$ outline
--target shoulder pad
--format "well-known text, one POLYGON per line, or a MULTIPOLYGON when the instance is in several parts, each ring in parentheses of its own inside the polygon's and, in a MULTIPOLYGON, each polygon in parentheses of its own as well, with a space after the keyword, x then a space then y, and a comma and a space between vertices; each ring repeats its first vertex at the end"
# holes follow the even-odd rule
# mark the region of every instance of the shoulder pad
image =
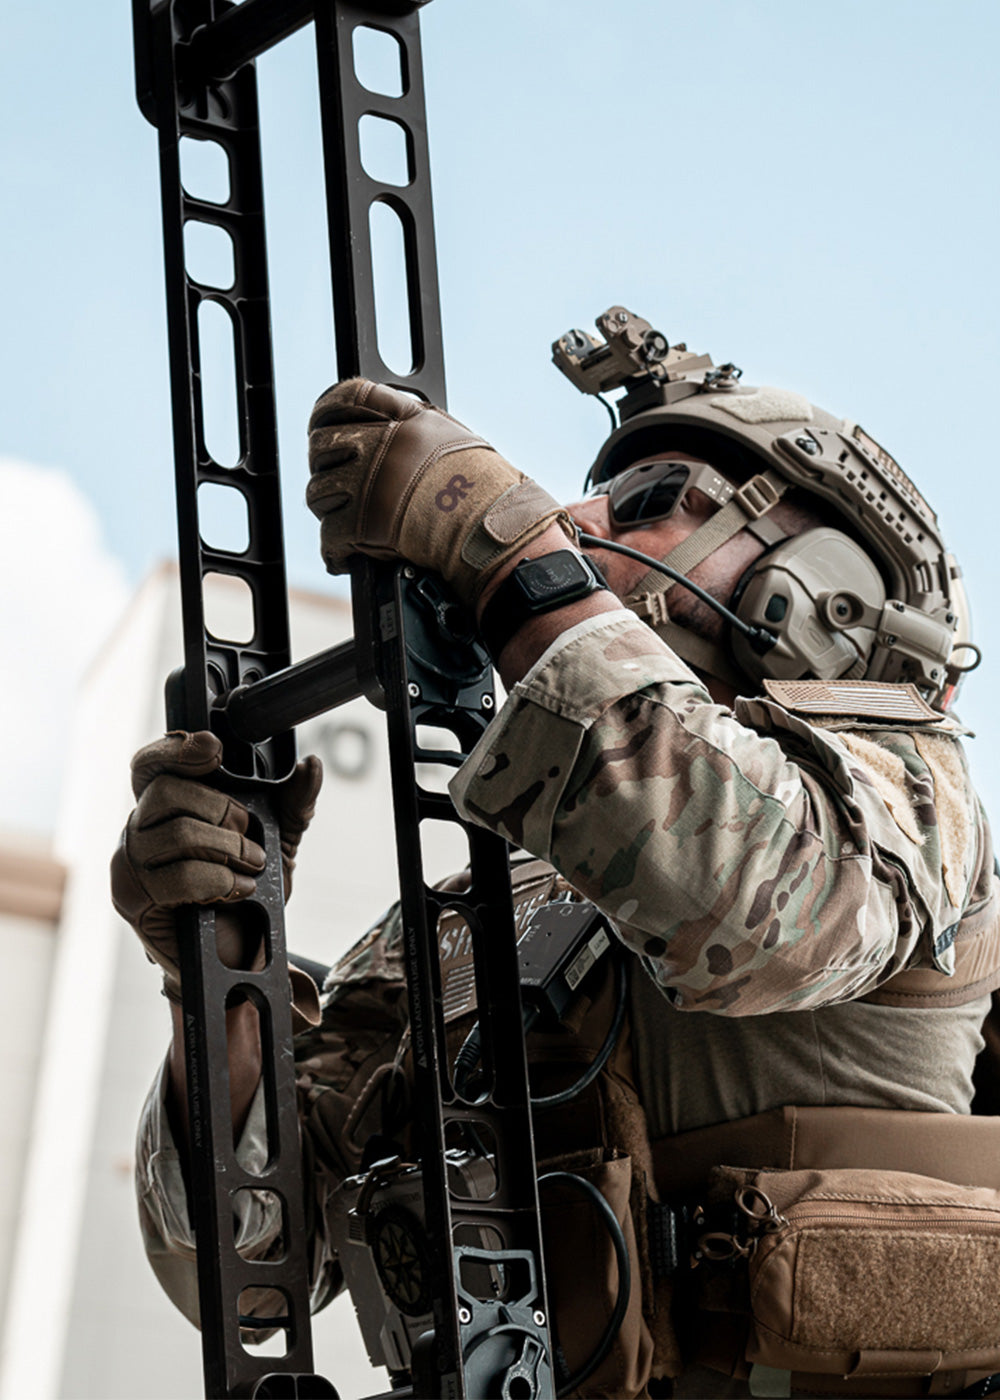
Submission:
POLYGON ((763 684, 767 695, 792 713, 809 716, 848 717, 869 720, 882 720, 908 724, 939 724, 947 717, 927 704, 914 684, 859 680, 781 680, 764 679, 763 684))

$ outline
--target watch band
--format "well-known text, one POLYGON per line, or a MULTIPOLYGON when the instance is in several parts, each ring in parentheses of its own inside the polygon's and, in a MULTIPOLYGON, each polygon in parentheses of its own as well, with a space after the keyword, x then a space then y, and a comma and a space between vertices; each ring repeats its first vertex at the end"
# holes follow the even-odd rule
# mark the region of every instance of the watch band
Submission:
POLYGON ((511 637, 530 619, 607 588, 606 580, 598 567, 584 555, 570 549, 563 549, 531 559, 521 561, 499 587, 484 609, 478 631, 495 663, 511 637))

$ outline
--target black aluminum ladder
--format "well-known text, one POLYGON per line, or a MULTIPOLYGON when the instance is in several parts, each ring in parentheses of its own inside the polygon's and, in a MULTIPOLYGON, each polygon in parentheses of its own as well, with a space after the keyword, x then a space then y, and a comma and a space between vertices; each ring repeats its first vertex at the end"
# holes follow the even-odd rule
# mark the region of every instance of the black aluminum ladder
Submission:
POLYGON ((185 659, 167 684, 170 728, 213 728, 225 744, 221 784, 249 805, 269 863, 243 913, 264 938, 268 964, 259 974, 228 969, 218 960, 212 909, 185 911, 182 980, 191 1141, 190 1188, 196 1237, 206 1396, 335 1396, 332 1384, 313 1373, 301 1152, 294 1083, 278 833, 268 795, 295 765, 295 725, 363 693, 387 715, 401 897, 434 1329, 414 1355, 411 1395, 463 1397, 502 1390, 531 1399, 553 1394, 537 1192, 506 845, 480 829, 466 828, 472 881, 464 895, 439 895, 422 878, 420 825, 459 819, 446 796, 418 784, 415 763, 442 762, 441 753, 420 747, 417 727, 443 730, 467 753, 493 715, 492 675, 486 657, 431 576, 361 561, 353 573, 354 639, 291 666, 281 513, 255 58, 311 21, 316 34, 338 372, 389 382, 443 406, 445 394, 418 18, 421 0, 242 0, 133 0, 138 102, 159 140, 185 659), (461 912, 472 931, 486 1089, 473 1105, 456 1093, 445 1051, 437 920, 444 907, 461 912), (263 1171, 251 1172, 237 1158, 230 1119, 225 1012, 227 1004, 249 996, 260 1018, 269 1156, 263 1171), (384 365, 377 338, 369 211, 380 200, 392 208, 403 226, 412 369, 402 376, 384 365), (232 327, 240 450, 235 465, 218 464, 205 445, 198 311, 208 302, 221 307, 232 327), (281 1203, 283 1254, 265 1261, 241 1258, 232 1239, 233 1196, 245 1190, 269 1191, 281 1203), (497 1189, 488 1202, 454 1196, 445 1171, 445 1146, 467 1125, 494 1149, 497 1189), (360 159, 359 121, 368 114, 397 123, 405 135, 409 182, 399 187, 373 180, 360 159), (363 88, 355 70, 353 39, 359 25, 387 34, 398 44, 402 94, 382 97, 363 88), (199 493, 205 486, 238 492, 246 506, 248 543, 240 553, 215 546, 200 534, 199 493), (185 226, 208 224, 232 240, 234 277, 227 288, 197 282, 185 263, 185 226), (240 639, 215 636, 205 626, 205 580, 211 574, 236 580, 250 601, 252 623, 240 639), (216 200, 194 197, 181 182, 185 142, 211 143, 223 153, 228 188, 216 200), (483 1240, 493 1240, 501 1275, 519 1280, 517 1296, 485 1301, 464 1285, 463 1263, 479 1263, 483 1240), (287 1340, 280 1364, 245 1340, 255 1290, 269 1290, 269 1320, 287 1340))

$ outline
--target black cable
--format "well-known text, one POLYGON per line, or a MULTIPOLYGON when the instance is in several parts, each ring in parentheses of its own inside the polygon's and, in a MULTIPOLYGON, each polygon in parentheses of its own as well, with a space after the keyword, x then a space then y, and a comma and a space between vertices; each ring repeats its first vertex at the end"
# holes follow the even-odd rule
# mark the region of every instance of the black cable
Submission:
POLYGON ((612 425, 612 431, 616 431, 620 425, 616 409, 613 403, 602 394, 598 393, 595 396, 604 406, 608 412, 612 425))
POLYGON ((627 982, 623 958, 615 958, 615 970, 617 998, 614 1018, 600 1050, 585 1072, 566 1089, 544 1097, 531 1097, 531 1108, 545 1108, 564 1104, 574 1098, 592 1083, 603 1068, 615 1047, 624 1022, 627 1006, 627 982))
POLYGON ((473 1025, 457 1054, 453 1068, 453 1080, 456 1091, 464 1098, 472 1097, 468 1088, 469 1082, 479 1063, 481 1055, 481 1035, 478 1019, 473 1025))
POLYGON ((608 1325, 596 1349, 578 1371, 564 1382, 557 1391, 557 1396, 561 1397, 578 1388, 597 1368, 607 1356, 623 1323, 630 1299, 631 1289, 630 1263, 624 1233, 608 1201, 592 1183, 573 1173, 559 1171, 546 1174, 539 1178, 539 1187, 547 1182, 560 1181, 574 1186, 590 1197, 598 1208, 610 1235, 615 1254, 618 1274, 618 1294, 608 1325))
POLYGON ((777 636, 764 628, 751 626, 706 591, 683 574, 665 563, 623 544, 603 538, 582 533, 577 537, 582 545, 607 550, 625 555, 656 569, 691 592, 723 617, 730 626, 743 634, 758 652, 763 653, 770 649, 778 640, 777 636))
POLYGON ((962 675, 969 673, 978 668, 982 661, 983 657, 982 649, 971 641, 960 642, 954 647, 953 652, 968 650, 974 654, 974 659, 971 664, 961 667, 950 664, 951 669, 962 675))
POLYGON ((288 1328, 290 1321, 288 1315, 276 1317, 261 1317, 250 1315, 239 1314, 238 1319, 239 1326, 244 1329, 257 1331, 281 1328, 288 1328))
MULTIPOLYGON (((552 1095, 530 1098, 532 1108, 549 1108, 569 1102, 590 1085, 605 1066, 616 1044, 624 1022, 627 1008, 627 982, 623 959, 615 958, 616 1004, 613 1020, 600 1050, 582 1075, 567 1088, 552 1095)), ((453 1077, 456 1090, 464 1097, 469 1098, 468 1086, 481 1057, 481 1034, 478 1020, 473 1026, 458 1052, 453 1066, 453 1077)), ((524 1034, 528 1034, 538 1020, 539 1012, 536 1007, 527 1007, 524 1012, 524 1034)))
MULTIPOLYGON (((468 1086, 481 1058, 481 1038, 480 1023, 478 1019, 473 1025, 455 1058, 453 1069, 453 1079, 455 1090, 465 1098, 472 1096, 468 1086)), ((540 1014, 537 1007, 530 1006, 523 1009, 523 1031, 526 1036, 534 1026, 540 1014)))

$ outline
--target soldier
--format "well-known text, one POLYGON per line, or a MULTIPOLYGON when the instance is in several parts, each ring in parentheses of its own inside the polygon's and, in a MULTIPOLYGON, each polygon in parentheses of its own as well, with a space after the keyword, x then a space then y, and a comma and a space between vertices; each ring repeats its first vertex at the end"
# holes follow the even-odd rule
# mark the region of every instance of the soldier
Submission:
MULTIPOLYGON (((348 380, 320 397, 311 419, 309 505, 320 520, 323 560, 336 573, 359 551, 435 570, 474 612, 510 698, 450 787, 459 811, 554 866, 565 889, 607 913, 627 950, 630 1036, 605 1075, 602 1148, 629 1148, 636 1191, 675 1228, 694 1196, 716 1202, 728 1227, 703 1234, 745 1260, 789 1222, 755 1177, 710 1176, 710 1168, 786 1169, 778 1194, 807 1167, 824 1199, 864 1199, 867 1222, 886 1192, 909 1211, 929 1178, 952 1213, 974 1208, 945 1183, 1000 1187, 972 1109, 973 1076, 1000 964, 992 847, 949 706, 971 646, 958 568, 944 548, 933 512, 890 456, 862 431, 786 391, 741 387, 737 371, 664 344, 628 377, 621 422, 591 468, 592 494, 565 509, 452 418, 383 386, 348 380), (768 1207, 742 1237, 730 1221, 749 1184, 768 1207), (614 547, 632 546, 701 587, 697 593, 614 547)), ((713 1243, 696 1281, 680 1289, 649 1249, 650 1215, 638 1221, 636 1313, 586 1395, 719 1395, 751 1393, 922 1394, 929 1371, 946 1395, 997 1369, 990 1320, 942 1304, 924 1234, 918 1260, 893 1256, 888 1272, 901 1296, 863 1297, 836 1273, 863 1258, 885 1267, 885 1240, 867 1224, 824 1265, 788 1336, 732 1269, 712 1274, 713 1243)), ((133 767, 137 804, 112 867, 115 904, 166 972, 166 994, 176 1003, 178 983, 171 910, 185 902, 219 902, 225 959, 249 967, 258 950, 243 939, 237 912, 263 862, 238 804, 198 782, 220 763, 212 735, 172 735, 140 752, 133 767)), ((340 1282, 324 1219, 339 1179, 358 1168, 372 1086, 398 1059, 406 1025, 397 924, 391 916, 332 970, 320 1012, 306 979, 295 978, 302 1118, 316 1184, 314 1305, 323 1306, 340 1282)), ((171 1054, 144 1112, 138 1157, 141 1212, 152 1262, 177 1305, 198 1316, 177 1137, 184 1138, 183 1063, 178 1020, 171 1054)), ((230 1011, 233 1106, 247 1152, 263 1151, 255 1016, 249 1005, 230 1011)), ((289 779, 280 809, 287 880, 319 786, 314 759, 289 779)), ((257 1205, 238 1222, 243 1246, 265 1256, 280 1223, 257 1205)))

